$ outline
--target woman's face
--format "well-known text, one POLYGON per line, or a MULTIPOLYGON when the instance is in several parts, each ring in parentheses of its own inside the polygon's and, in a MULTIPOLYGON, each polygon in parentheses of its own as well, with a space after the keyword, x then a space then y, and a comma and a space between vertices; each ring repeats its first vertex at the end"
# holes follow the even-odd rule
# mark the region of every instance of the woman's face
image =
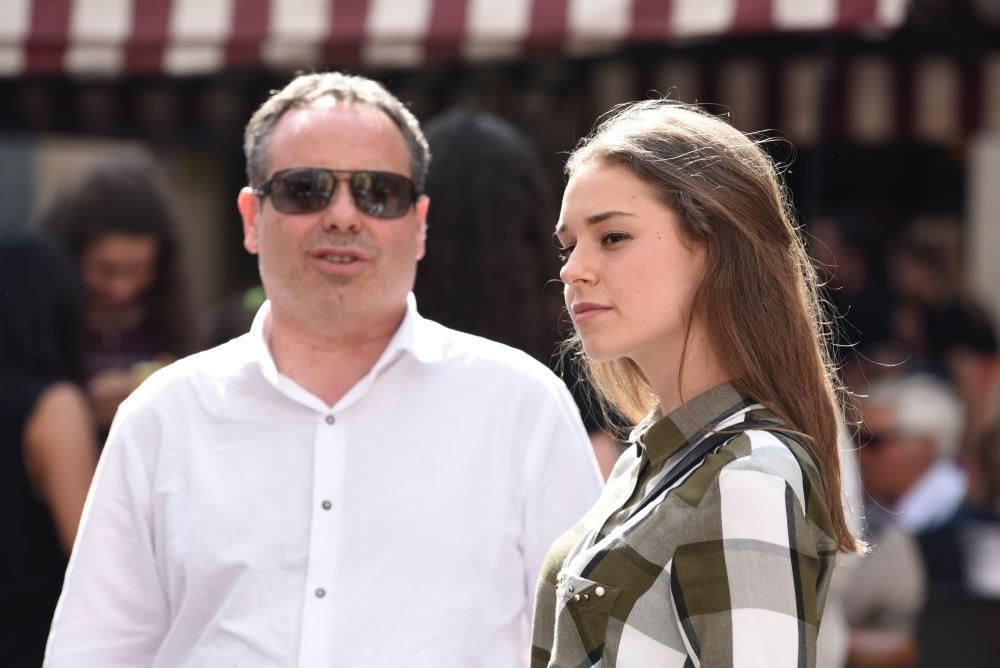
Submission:
POLYGON ((152 284, 155 279, 159 243, 155 238, 148 236, 135 236, 120 234, 112 234, 96 241, 86 248, 80 260, 81 273, 92 305, 102 309, 124 308, 135 302, 152 284))
POLYGON ((655 197, 650 187, 625 167, 594 162, 585 163, 568 181, 556 233, 565 263, 559 275, 565 284, 565 300, 588 357, 598 362, 628 357, 644 368, 667 355, 680 355, 692 296, 704 273, 704 248, 683 238, 678 215, 655 197))

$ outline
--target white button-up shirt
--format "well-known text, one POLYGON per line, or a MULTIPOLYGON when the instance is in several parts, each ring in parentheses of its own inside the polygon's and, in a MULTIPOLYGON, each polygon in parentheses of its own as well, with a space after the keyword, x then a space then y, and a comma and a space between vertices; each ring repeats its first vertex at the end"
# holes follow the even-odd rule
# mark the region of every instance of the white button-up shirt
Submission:
POLYGON ((542 365, 514 349, 444 328, 419 316, 411 294, 403 323, 371 371, 332 408, 276 370, 265 336, 266 303, 246 336, 176 363, 151 377, 119 410, 93 484, 50 637, 45 664, 51 668, 240 667, 520 666, 528 664, 530 605, 540 565, 551 542, 586 512, 599 493, 600 479, 578 412, 564 385, 542 365))

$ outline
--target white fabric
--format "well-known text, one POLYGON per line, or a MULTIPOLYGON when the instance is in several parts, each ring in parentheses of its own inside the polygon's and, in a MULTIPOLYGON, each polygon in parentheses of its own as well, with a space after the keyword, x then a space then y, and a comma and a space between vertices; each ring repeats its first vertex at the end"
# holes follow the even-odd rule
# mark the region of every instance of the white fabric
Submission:
POLYGON ((412 295, 402 325, 372 371, 332 408, 277 372, 264 338, 265 304, 247 335, 159 371, 121 406, 96 475, 50 638, 46 663, 49 668, 425 666, 527 666, 529 609, 538 571, 550 543, 582 516, 599 494, 600 477, 577 411, 564 385, 539 363, 510 348, 447 329, 418 316, 412 295))
MULTIPOLYGON (((784 547, 789 547, 789 531, 786 517, 788 513, 785 498, 786 480, 775 475, 755 470, 723 470, 719 474, 719 491, 721 511, 722 536, 727 540, 745 540, 758 541, 784 547)), ((770 439, 775 437, 764 432, 770 439)))
POLYGON ((615 664, 617 668, 646 668, 653 666, 660 668, 684 668, 687 660, 687 655, 648 636, 631 624, 623 624, 619 651, 616 657, 615 664))
POLYGON ((745 608, 732 610, 733 656, 733 668, 766 668, 776 666, 801 666, 806 662, 802 657, 807 655, 804 648, 786 640, 802 637, 799 632, 800 622, 795 617, 770 610, 745 608))
POLYGON ((944 522, 956 511, 965 495, 966 489, 966 479, 960 468, 949 459, 941 458, 924 475, 911 486, 897 504, 898 520, 899 524, 914 533, 932 528, 944 522))

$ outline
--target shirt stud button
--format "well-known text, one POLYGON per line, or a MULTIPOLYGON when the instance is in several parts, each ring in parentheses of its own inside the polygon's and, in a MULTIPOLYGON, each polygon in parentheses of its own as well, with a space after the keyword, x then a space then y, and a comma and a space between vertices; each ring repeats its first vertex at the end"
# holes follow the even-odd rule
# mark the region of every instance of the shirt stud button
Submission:
POLYGON ((603 587, 599 586, 595 589, 595 595, 598 597, 603 597, 605 593, 605 589, 603 587))
POLYGON ((567 590, 569 593, 573 593, 575 590, 575 589, 572 585, 568 585, 570 586, 567 586, 567 590))
POLYGON ((328 500, 323 500, 321 504, 321 507, 325 510, 330 510, 332 507, 332 503, 328 500))
POLYGON ((327 415, 325 418, 326 423, 329 425, 333 425, 335 422, 335 417, 332 415, 327 415))
POLYGON ((317 598, 321 598, 325 597, 326 593, 326 592, 324 588, 317 588, 315 591, 315 595, 317 598))
POLYGON ((575 594, 573 598, 574 601, 578 602, 581 600, 581 596, 579 594, 575 594))

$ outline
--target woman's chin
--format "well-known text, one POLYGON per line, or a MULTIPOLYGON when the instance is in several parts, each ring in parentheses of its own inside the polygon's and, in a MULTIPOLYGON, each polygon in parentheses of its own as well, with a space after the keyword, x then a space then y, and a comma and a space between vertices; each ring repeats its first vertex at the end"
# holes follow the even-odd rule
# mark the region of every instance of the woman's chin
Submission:
POLYGON ((589 361, 596 362, 611 362, 619 359, 624 356, 618 349, 610 349, 606 346, 602 346, 593 341, 589 343, 586 339, 582 339, 582 348, 589 361))

